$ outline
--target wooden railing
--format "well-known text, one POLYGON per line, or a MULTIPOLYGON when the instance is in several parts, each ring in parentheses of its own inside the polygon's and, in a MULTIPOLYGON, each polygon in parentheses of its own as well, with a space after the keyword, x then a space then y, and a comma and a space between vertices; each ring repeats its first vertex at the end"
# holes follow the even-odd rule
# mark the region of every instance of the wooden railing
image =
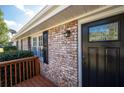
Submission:
POLYGON ((39 57, 27 57, 29 58, 24 58, 8 61, 0 62, 0 87, 5 87, 10 86, 8 87, 14 86, 19 83, 23 81, 31 78, 35 76, 40 74, 40 64, 38 58, 39 57))

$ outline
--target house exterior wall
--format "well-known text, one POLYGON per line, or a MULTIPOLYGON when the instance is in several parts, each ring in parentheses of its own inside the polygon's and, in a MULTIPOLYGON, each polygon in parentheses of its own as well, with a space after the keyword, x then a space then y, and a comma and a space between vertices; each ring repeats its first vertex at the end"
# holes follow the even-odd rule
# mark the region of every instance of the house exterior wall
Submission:
POLYGON ((21 50, 21 40, 18 40, 18 49, 21 50))
POLYGON ((23 42, 22 46, 23 51, 24 50, 28 50, 28 38, 24 38, 23 40, 22 38, 22 44, 23 42))
POLYGON ((28 38, 23 38, 25 39, 21 39, 17 40, 15 45, 17 46, 18 50, 29 50, 28 42, 28 38))
MULTIPOLYGON (((56 85, 61 86, 78 86, 79 83, 79 86, 82 86, 82 64, 81 41, 81 24, 85 24, 86 23, 104 18, 115 15, 119 13, 123 12, 124 8, 123 6, 122 8, 118 8, 116 9, 112 8, 107 8, 99 9, 96 11, 92 11, 89 13, 85 15, 85 14, 78 18, 78 27, 77 26, 77 21, 70 22, 53 28, 48 30, 49 34, 48 40, 48 44, 49 48, 48 49, 49 54, 48 52, 49 59, 49 64, 44 64, 46 63, 41 62, 41 74, 48 78, 56 84, 56 85), (66 38, 63 34, 64 33, 66 29, 72 30, 71 31, 71 36, 66 38), (78 55, 78 60, 77 62, 77 57, 78 55), (78 50, 78 54, 77 55, 77 50, 78 50), (78 36, 77 38, 77 34, 78 32, 78 36), (76 29, 78 28, 78 30, 76 29), (78 46, 77 44, 78 42, 78 46), (78 63, 78 67, 77 65, 78 63)), ((42 31, 45 29, 43 29, 37 33, 33 32, 32 35, 33 37, 36 33, 37 34, 36 36, 38 39, 38 34, 42 34, 42 31)), ((19 49, 21 46, 20 44, 21 42, 19 39, 19 49)), ((46 29, 48 29, 47 27, 46 29)), ((38 46, 37 47, 38 49, 38 46)))
POLYGON ((50 64, 44 64, 46 63, 41 64, 41 74, 42 74, 46 77, 52 81, 58 86, 78 86, 78 74, 77 76, 78 69, 77 64, 78 66, 77 57, 77 32, 78 34, 77 27, 77 21, 74 21, 67 23, 51 29, 49 30, 48 31, 48 63, 50 64), (71 33, 70 37, 64 37, 64 34, 63 34, 66 30, 70 30, 71 32, 71 33))

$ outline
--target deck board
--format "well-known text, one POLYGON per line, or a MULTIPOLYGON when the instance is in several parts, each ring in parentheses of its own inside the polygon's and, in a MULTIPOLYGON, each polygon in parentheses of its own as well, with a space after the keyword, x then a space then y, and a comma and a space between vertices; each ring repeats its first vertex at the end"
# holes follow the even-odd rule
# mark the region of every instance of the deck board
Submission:
POLYGON ((36 76, 28 80, 26 80, 16 85, 16 87, 56 87, 51 81, 44 77, 40 75, 36 76))

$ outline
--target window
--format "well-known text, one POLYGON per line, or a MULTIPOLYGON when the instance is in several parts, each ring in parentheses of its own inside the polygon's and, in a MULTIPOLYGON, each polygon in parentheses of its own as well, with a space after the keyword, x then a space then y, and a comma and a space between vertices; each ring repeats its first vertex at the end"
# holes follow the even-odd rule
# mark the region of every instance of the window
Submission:
POLYGON ((32 50, 35 56, 36 54, 37 56, 37 37, 34 37, 33 40, 33 45, 32 50))
POLYGON ((37 38, 35 36, 33 39, 33 46, 37 46, 37 38))
POLYGON ((118 22, 114 22, 112 23, 106 24, 97 26, 89 27, 89 41, 92 41, 90 42, 95 41, 105 41, 118 40, 118 22))
POLYGON ((41 61, 43 56, 42 53, 43 41, 42 42, 43 39, 42 38, 44 37, 40 36, 38 38, 39 43, 38 44, 38 55, 41 61))
POLYGON ((43 44, 42 40, 42 36, 39 36, 39 46, 42 46, 43 44))

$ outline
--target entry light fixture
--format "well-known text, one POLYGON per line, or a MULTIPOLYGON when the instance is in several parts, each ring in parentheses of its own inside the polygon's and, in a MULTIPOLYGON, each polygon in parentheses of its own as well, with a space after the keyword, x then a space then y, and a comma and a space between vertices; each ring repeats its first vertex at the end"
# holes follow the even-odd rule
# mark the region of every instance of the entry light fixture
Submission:
POLYGON ((70 30, 67 30, 63 33, 65 37, 70 37, 71 33, 70 30))

